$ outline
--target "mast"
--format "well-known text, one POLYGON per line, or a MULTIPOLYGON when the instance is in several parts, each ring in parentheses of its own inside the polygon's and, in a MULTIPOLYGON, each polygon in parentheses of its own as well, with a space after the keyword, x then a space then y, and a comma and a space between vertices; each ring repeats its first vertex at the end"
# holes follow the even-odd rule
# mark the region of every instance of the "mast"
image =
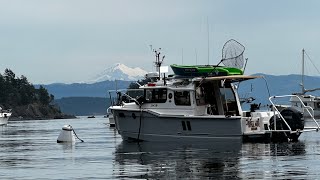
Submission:
POLYGON ((209 37, 209 27, 208 16, 207 19, 207 38, 208 36, 207 44, 208 51, 207 49, 208 52, 207 53, 208 58, 207 56, 207 62, 208 60, 207 65, 209 65, 209 60, 210 54, 209 56, 210 47, 209 40, 210 42, 209 37))
POLYGON ((304 81, 304 57, 305 51, 306 50, 302 49, 302 69, 301 78, 301 82, 302 94, 305 94, 304 81))
POLYGON ((302 51, 302 66, 301 81, 301 85, 300 83, 302 90, 301 94, 303 95, 307 93, 307 92, 311 92, 320 90, 320 88, 309 89, 305 89, 304 84, 304 68, 305 64, 304 60, 305 62, 304 58, 305 54, 306 54, 304 48, 302 51))

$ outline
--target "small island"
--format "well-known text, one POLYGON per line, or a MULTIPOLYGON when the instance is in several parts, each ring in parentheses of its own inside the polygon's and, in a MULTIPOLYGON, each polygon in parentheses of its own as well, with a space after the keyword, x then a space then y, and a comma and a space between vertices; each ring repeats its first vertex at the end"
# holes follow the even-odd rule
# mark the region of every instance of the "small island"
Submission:
POLYGON ((47 89, 41 86, 37 89, 31 84, 25 76, 17 77, 13 71, 9 69, 5 69, 4 75, 0 74, 0 106, 4 109, 12 109, 12 113, 11 120, 20 119, 62 119, 75 118, 75 115, 68 115, 61 112, 59 107, 53 103, 54 99, 54 95, 48 93, 47 89))

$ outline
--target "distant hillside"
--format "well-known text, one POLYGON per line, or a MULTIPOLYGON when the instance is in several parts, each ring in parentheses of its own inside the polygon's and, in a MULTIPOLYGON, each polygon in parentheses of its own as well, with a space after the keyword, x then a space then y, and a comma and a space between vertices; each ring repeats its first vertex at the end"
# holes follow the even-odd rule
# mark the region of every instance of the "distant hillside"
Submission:
POLYGON ((59 106, 61 111, 68 114, 71 114, 79 116, 92 115, 104 115, 106 114, 106 110, 110 105, 110 101, 108 98, 94 97, 70 97, 66 98, 63 98, 55 100, 54 103, 55 103, 59 106))
MULTIPOLYGON (((42 85, 44 87, 48 90, 49 93, 54 95, 55 99, 59 99, 65 97, 108 97, 108 90, 115 90, 117 85, 117 89, 126 89, 132 81, 125 81, 117 80, 116 84, 115 81, 105 81, 91 84, 81 83, 66 84, 58 83, 46 85, 42 85)), ((36 87, 39 87, 40 85, 36 85, 36 87)))

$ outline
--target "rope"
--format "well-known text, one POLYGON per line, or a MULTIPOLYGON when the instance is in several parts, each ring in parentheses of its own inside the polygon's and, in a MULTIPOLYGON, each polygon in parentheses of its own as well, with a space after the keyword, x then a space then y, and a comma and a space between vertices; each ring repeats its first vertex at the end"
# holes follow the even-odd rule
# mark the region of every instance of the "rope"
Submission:
POLYGON ((139 127, 138 138, 137 139, 139 144, 140 138, 141 127, 142 115, 142 109, 140 104, 140 114, 139 123, 139 127))
POLYGON ((268 83, 265 77, 263 76, 261 77, 264 79, 268 93, 269 97, 271 97, 270 93, 271 94, 270 92, 268 83))
POLYGON ((305 50, 305 53, 312 64, 319 74, 320 74, 320 72, 318 68, 316 67, 314 63, 306 52, 305 50))
POLYGON ((78 139, 82 142, 85 142, 83 140, 78 137, 74 129, 72 128, 73 131, 77 139, 78 139))

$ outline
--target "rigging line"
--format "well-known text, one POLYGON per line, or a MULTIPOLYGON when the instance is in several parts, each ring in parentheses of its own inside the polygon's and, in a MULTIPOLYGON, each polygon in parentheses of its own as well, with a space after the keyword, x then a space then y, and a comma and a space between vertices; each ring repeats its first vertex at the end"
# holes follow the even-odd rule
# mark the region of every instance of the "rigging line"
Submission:
POLYGON ((265 81, 266 87, 268 92, 268 96, 271 97, 268 83, 265 77, 263 75, 262 77, 265 81))
POLYGON ((304 52, 307 56, 310 61, 314 67, 318 72, 320 75, 320 71, 319 70, 315 65, 309 56, 306 52, 305 50, 304 52))

